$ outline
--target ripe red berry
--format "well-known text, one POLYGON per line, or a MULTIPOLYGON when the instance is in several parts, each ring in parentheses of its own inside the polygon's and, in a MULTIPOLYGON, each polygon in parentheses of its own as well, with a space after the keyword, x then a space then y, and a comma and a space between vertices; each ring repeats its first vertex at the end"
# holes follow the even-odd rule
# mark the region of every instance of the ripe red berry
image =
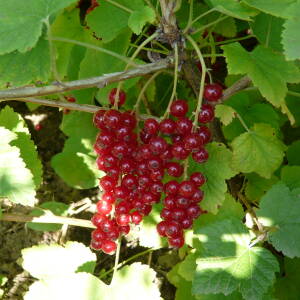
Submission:
POLYGON ((113 191, 113 196, 114 194, 115 199, 119 200, 121 199, 123 200, 129 197, 129 192, 128 188, 123 185, 115 187, 113 191))
POLYGON ((159 127, 161 132, 164 134, 169 135, 174 134, 176 129, 176 125, 175 121, 174 121, 171 119, 166 119, 161 122, 159 127))
POLYGON ((121 116, 122 120, 122 124, 132 129, 134 129, 135 128, 137 123, 136 116, 132 113, 128 111, 124 112, 123 112, 121 116))
POLYGON ((107 111, 106 111, 103 118, 104 118, 104 122, 105 122, 107 127, 111 129, 116 129, 121 126, 122 121, 122 117, 120 112, 116 110, 112 109, 111 109, 107 111))
POLYGON ((214 84, 207 84, 204 89, 204 98, 208 101, 213 102, 217 102, 222 96, 223 90, 222 86, 217 83, 212 83, 214 84))
POLYGON ((185 210, 182 208, 176 208, 178 207, 171 209, 171 219, 175 221, 180 222, 186 217, 185 214, 185 210))
POLYGON ((150 149, 154 155, 158 155, 162 154, 167 150, 168 146, 167 142, 161 137, 154 137, 150 139, 149 144, 150 149))
POLYGON ((198 121, 201 123, 207 123, 211 122, 214 118, 214 109, 211 105, 207 104, 203 104, 201 108, 201 110, 198 117, 198 121))
POLYGON ((116 221, 118 225, 123 226, 127 226, 130 222, 130 215, 128 214, 120 214, 116 216, 116 221))
POLYGON ((36 131, 39 131, 44 127, 39 123, 35 125, 34 128, 36 131))
POLYGON ((168 223, 167 221, 161 221, 161 222, 157 224, 156 228, 158 233, 159 233, 160 236, 166 236, 166 230, 168 223))
POLYGON ((162 169, 163 165, 163 161, 158 157, 156 156, 155 156, 151 157, 151 158, 147 160, 147 165, 149 169, 154 171, 157 170, 162 169))
POLYGON ((164 207, 170 210, 174 209, 176 206, 175 200, 174 196, 166 196, 164 200, 163 199, 163 203, 164 207))
POLYGON ((176 196, 175 201, 176 206, 179 208, 184 208, 184 209, 188 207, 190 204, 191 200, 190 200, 186 197, 181 195, 177 195, 179 196, 176 196))
POLYGON ((144 131, 148 133, 148 134, 155 135, 156 135, 159 129, 159 124, 155 119, 151 118, 147 119, 144 123, 144 131))
POLYGON ((104 253, 112 255, 116 251, 117 245, 114 241, 109 240, 105 240, 102 242, 102 246, 101 248, 104 253))
POLYGON ((175 100, 171 105, 170 110, 171 115, 175 117, 181 117, 185 116, 188 111, 188 105, 186 101, 178 99, 179 100, 175 100))
POLYGON ((119 228, 120 232, 126 235, 130 232, 130 226, 128 225, 124 226, 119 226, 119 228))
POLYGON ((91 242, 90 247, 95 250, 100 250, 102 249, 103 241, 97 240, 91 240, 91 242))
POLYGON ((178 163, 174 162, 170 162, 166 164, 167 173, 171 176, 175 177, 179 177, 182 176, 183 172, 183 167, 178 163))
POLYGON ((94 114, 93 118, 93 122, 95 126, 99 129, 106 129, 106 125, 104 121, 104 115, 106 111, 104 110, 99 110, 94 114))
POLYGON ((207 144, 210 140, 212 135, 211 132, 208 127, 204 126, 200 126, 197 130, 197 134, 199 135, 202 140, 203 144, 207 144))
POLYGON ((112 192, 106 192, 102 195, 101 199, 102 197, 102 200, 112 204, 113 203, 115 202, 115 198, 112 192))
POLYGON ((177 236, 172 238, 168 238, 168 242, 170 246, 175 248, 179 248, 183 247, 185 241, 183 235, 181 236, 177 236))
POLYGON ((113 229, 112 227, 112 230, 106 233, 108 241, 109 240, 114 240, 118 239, 120 235, 120 231, 118 227, 116 225, 113 229))
POLYGON ((196 133, 190 133, 185 137, 183 141, 185 149, 189 151, 194 151, 192 152, 199 150, 199 149, 203 144, 201 137, 196 133))
POLYGON ((182 229, 179 223, 175 221, 169 221, 166 227, 166 231, 165 232, 167 237, 172 238, 182 235, 182 229))
POLYGON ((174 157, 175 158, 179 160, 183 160, 187 158, 189 156, 190 152, 185 148, 185 144, 183 142, 180 142, 173 144, 172 149, 172 154, 174 157))
POLYGON ((154 182, 161 181, 162 181, 164 176, 164 170, 162 169, 156 169, 158 170, 153 170, 150 172, 150 176, 151 180, 156 181, 154 182))
POLYGON ((204 196, 204 192, 201 190, 197 189, 193 195, 190 200, 194 203, 198 203, 202 201, 204 196))
POLYGON ((206 181, 206 179, 204 175, 200 172, 195 172, 190 175, 190 180, 198 187, 202 186, 206 181))
POLYGON ((207 161, 209 157, 209 155, 207 151, 203 148, 202 147, 199 151, 192 153, 192 157, 194 160, 195 161, 199 163, 203 163, 207 161))
POLYGON ((102 240, 106 239, 106 234, 100 229, 98 228, 94 230, 94 232, 93 230, 91 234, 92 240, 97 241, 104 241, 102 240))
POLYGON ((181 221, 181 225, 183 229, 187 229, 191 228, 193 224, 193 220, 190 218, 186 217, 182 220, 181 221))
POLYGON ((122 186, 130 190, 137 188, 138 184, 138 180, 136 176, 129 174, 125 175, 122 179, 122 186))
POLYGON ((192 204, 186 209, 186 213, 188 217, 195 219, 199 217, 201 213, 201 211, 200 207, 196 204, 192 204))
POLYGON ((108 219, 107 218, 106 216, 102 214, 96 213, 96 215, 95 213, 91 219, 91 221, 96 227, 100 227, 102 222, 108 219))
MULTIPOLYGON (((125 103, 126 99, 126 94, 123 90, 119 90, 118 101, 118 107, 120 107, 125 103)), ((114 105, 116 100, 117 88, 114 88, 110 91, 109 96, 109 101, 111 105, 114 105)))
POLYGON ((101 199, 98 203, 97 201, 97 209, 98 213, 105 215, 107 215, 111 212, 112 208, 112 204, 106 201, 102 200, 101 199))
POLYGON ((143 218, 143 216, 137 211, 133 212, 131 214, 131 219, 132 223, 134 223, 136 225, 140 224, 143 218))
POLYGON ((176 181, 172 180, 172 181, 167 182, 164 187, 164 189, 166 194, 177 194, 179 186, 179 183, 176 181))
POLYGON ((99 181, 99 183, 101 187, 105 192, 109 192, 112 191, 115 186, 116 186, 117 182, 114 178, 111 177, 106 175, 107 176, 103 176, 99 181))
POLYGON ((179 184, 179 191, 178 191, 181 196, 186 197, 188 198, 192 196, 196 190, 196 188, 195 184, 191 181, 187 180, 188 181, 184 181, 179 184))
POLYGON ((181 135, 185 135, 190 133, 192 129, 193 125, 192 121, 189 119, 185 117, 180 117, 176 122, 176 132, 180 134, 181 135))

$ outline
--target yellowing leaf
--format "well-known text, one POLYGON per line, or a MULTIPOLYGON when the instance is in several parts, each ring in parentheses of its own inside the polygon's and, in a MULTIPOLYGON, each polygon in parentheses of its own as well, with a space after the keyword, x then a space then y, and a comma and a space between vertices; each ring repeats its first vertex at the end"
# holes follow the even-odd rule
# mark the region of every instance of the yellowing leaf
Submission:
POLYGON ((215 109, 215 113, 216 117, 220 118, 220 121, 225 125, 229 125, 232 121, 235 116, 235 110, 231 107, 226 105, 220 104, 218 105, 217 105, 215 109))

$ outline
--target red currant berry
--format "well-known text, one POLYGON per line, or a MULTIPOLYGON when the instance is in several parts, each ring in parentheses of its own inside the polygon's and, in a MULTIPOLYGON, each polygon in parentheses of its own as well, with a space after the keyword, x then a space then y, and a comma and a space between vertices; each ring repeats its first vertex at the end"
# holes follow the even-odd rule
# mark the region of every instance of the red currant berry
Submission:
POLYGON ((189 229, 191 228, 193 224, 193 220, 191 218, 185 217, 185 218, 181 220, 181 225, 183 229, 189 229))
POLYGON ((97 228, 96 230, 93 230, 91 234, 92 240, 97 241, 101 241, 105 239, 106 239, 106 235, 101 229, 97 228))
POLYGON ((122 120, 122 124, 132 129, 134 129, 135 128, 137 123, 136 116, 130 112, 126 111, 127 112, 123 112, 121 116, 122 120))
POLYGON ((111 151, 112 155, 116 157, 116 158, 120 160, 121 159, 125 157, 128 153, 128 146, 123 142, 119 142, 114 145, 113 146, 111 151))
POLYGON ((166 230, 168 223, 167 221, 161 221, 161 222, 157 224, 156 228, 159 235, 162 236, 166 236, 166 230))
POLYGON ((100 250, 102 249, 103 241, 97 240, 92 240, 90 246, 92 249, 96 250, 100 250))
POLYGON ((191 201, 187 198, 183 196, 179 195, 175 198, 175 203, 178 208, 184 208, 184 209, 188 207, 189 206, 191 201))
POLYGON ((198 187, 202 186, 206 181, 206 178, 204 176, 201 172, 195 172, 190 175, 190 180, 198 187))
POLYGON ((162 193, 163 189, 163 187, 164 187, 162 182, 154 182, 150 184, 149 188, 150 192, 154 194, 159 195, 162 193))
POLYGON ((112 227, 112 230, 106 233, 107 237, 107 239, 111 240, 115 240, 119 238, 120 235, 120 231, 118 227, 116 225, 113 229, 112 227))
POLYGON ((119 200, 121 199, 123 200, 128 198, 129 196, 129 191, 125 186, 121 185, 122 186, 118 186, 114 188, 113 192, 115 199, 119 200))
POLYGON ((207 144, 211 139, 212 136, 211 132, 208 127, 204 126, 200 126, 197 130, 198 135, 199 135, 202 140, 203 144, 207 144))
POLYGON ((176 207, 176 205, 174 197, 170 196, 166 196, 164 200, 163 199, 163 203, 164 207, 170 210, 171 210, 176 207))
POLYGON ((100 228, 102 231, 106 233, 112 230, 113 227, 114 229, 115 225, 114 221, 113 221, 110 219, 107 218, 103 220, 100 224, 100 228))
POLYGON ((160 155, 164 153, 167 150, 168 146, 167 142, 161 137, 154 137, 149 141, 149 145, 150 149, 154 155, 160 155))
POLYGON ((141 140, 144 144, 148 144, 150 140, 150 139, 154 136, 150 134, 144 130, 143 129, 140 133, 140 138, 141 140))
POLYGON ((128 214, 120 214, 116 216, 116 223, 121 226, 127 226, 130 222, 130 215, 128 214))
POLYGON ((149 144, 144 144, 146 145, 142 145, 139 150, 139 153, 143 160, 144 159, 148 159, 152 157, 152 155, 153 155, 151 150, 149 144))
POLYGON ((121 170, 123 174, 127 174, 135 172, 136 168, 136 163, 131 159, 123 158, 120 163, 120 170, 121 170))
POLYGON ((102 200, 107 202, 108 203, 114 204, 113 203, 115 202, 115 198, 113 193, 111 192, 105 192, 102 196, 102 200))
POLYGON ((120 233, 124 233, 122 234, 127 235, 130 231, 130 226, 128 225, 124 226, 119 226, 120 233))
POLYGON ((154 156, 153 157, 147 160, 147 165, 150 170, 153 171, 157 170, 162 169, 163 165, 163 161, 158 157, 154 156))
POLYGON ((179 100, 175 100, 171 105, 170 110, 171 115, 175 117, 181 117, 185 116, 188 111, 188 105, 186 101, 178 99, 179 100))
POLYGON ((197 203, 198 203, 202 201, 204 197, 204 192, 201 190, 197 189, 193 195, 190 200, 192 201, 190 202, 197 203))
POLYGON ((108 240, 104 240, 102 244, 102 247, 101 248, 104 253, 112 255, 116 251, 117 245, 114 241, 108 240))
POLYGON ((130 190, 135 189, 137 188, 138 184, 138 180, 136 176, 129 174, 125 175, 122 179, 122 181, 121 185, 130 190))
POLYGON ((201 110, 198 117, 198 121, 201 123, 207 123, 211 122, 214 118, 214 109, 211 105, 207 104, 203 104, 201 108, 201 110))
POLYGON ((165 220, 171 220, 172 218, 172 210, 167 208, 163 208, 160 214, 161 218, 165 220))
POLYGON ((182 176, 183 172, 183 167, 178 163, 174 162, 170 162, 166 164, 167 173, 171 176, 175 177, 179 177, 182 176))
POLYGON ((159 127, 161 132, 164 134, 169 135, 174 134, 176 129, 176 125, 175 121, 174 121, 171 119, 166 119, 161 122, 159 127))
POLYGON ((168 242, 170 246, 175 248, 179 248, 183 247, 185 241, 183 235, 181 236, 177 236, 172 238, 168 238, 168 242))
POLYGON ((146 192, 142 195, 141 200, 142 200, 144 204, 151 205, 152 205, 158 202, 159 201, 159 197, 158 196, 154 194, 149 192, 146 192))
POLYGON ((144 216, 148 216, 150 213, 152 209, 152 206, 150 205, 143 205, 139 210, 140 213, 144 216))
POLYGON ((104 115, 106 111, 104 110, 99 110, 94 114, 93 118, 93 122, 95 126, 99 129, 106 129, 106 125, 104 121, 104 115))
POLYGON ((212 83, 214 84, 207 84, 204 89, 204 98, 208 101, 213 102, 217 102, 222 96, 223 90, 222 86, 217 83, 212 83))
POLYGON ((104 115, 104 122, 105 122, 107 127, 112 129, 116 129, 119 127, 120 127, 122 121, 122 117, 120 112, 116 110, 112 109, 107 111, 106 111, 104 115))
POLYGON ((143 216, 137 211, 133 212, 131 214, 131 219, 132 223, 134 223, 136 225, 140 224, 143 218, 143 216))
POLYGON ((192 153, 192 157, 194 160, 195 161, 199 163, 203 163, 207 161, 209 157, 209 155, 207 151, 203 148, 202 147, 199 151, 192 153))
POLYGON ((151 135, 156 135, 159 129, 159 124, 155 119, 151 118, 147 119, 144 123, 144 131, 151 135))
MULTIPOLYGON (((120 107, 125 103, 126 99, 126 94, 123 90, 119 90, 118 101, 118 107, 120 107)), ((114 88, 110 91, 109 96, 109 101, 111 105, 114 105, 116 100, 117 88, 114 88)))
POLYGON ((150 186, 151 182, 151 180, 149 176, 145 175, 140 175, 138 178, 139 187, 140 186, 144 188, 146 188, 150 186))
POLYGON ((129 202, 125 201, 121 201, 120 203, 115 206, 115 213, 116 215, 123 214, 128 214, 131 209, 131 205, 133 205, 129 202))
POLYGON ((171 195, 177 194, 179 186, 179 183, 176 181, 172 180, 172 181, 167 182, 164 187, 164 190, 166 194, 173 194, 171 195))
POLYGON ((105 192, 109 192, 113 190, 117 183, 117 181, 113 178, 109 176, 105 175, 107 176, 103 176, 99 181, 101 187, 105 192))
POLYGON ((196 219, 200 216, 201 212, 201 211, 200 207, 196 204, 191 204, 186 210, 186 212, 187 216, 191 218, 196 219))
POLYGON ((91 219, 91 221, 96 227, 100 227, 102 222, 108 219, 107 218, 107 217, 102 214, 96 213, 96 215, 95 213, 91 219))
POLYGON ((98 202, 97 203, 97 209, 98 213, 105 215, 107 215, 111 212, 112 208, 112 204, 108 202, 101 200, 98 202))
POLYGON ((199 150, 199 149, 203 144, 201 137, 196 133, 189 133, 184 139, 183 143, 186 150, 195 152, 195 151, 199 150))
POLYGON ((192 121, 189 119, 185 117, 181 117, 183 118, 179 118, 176 122, 176 132, 180 134, 181 135, 185 135, 190 133, 192 129, 193 125, 192 121))
POLYGON ((175 158, 179 160, 183 160, 187 158, 189 156, 190 152, 185 148, 185 144, 183 142, 180 142, 173 144, 172 149, 172 153, 174 157, 175 158))
POLYGON ((173 208, 171 211, 171 216, 172 220, 180 222, 186 217, 185 212, 185 210, 181 208, 173 208))
POLYGON ((170 238, 175 237, 182 235, 182 229, 179 223, 175 221, 169 221, 166 227, 166 236, 170 238))
POLYGON ((156 182, 161 181, 162 181, 162 180, 164 176, 164 170, 160 169, 156 169, 158 170, 152 170, 150 174, 150 179, 156 182))
POLYGON ((35 125, 34 128, 36 131, 39 131, 44 127, 39 123, 35 125))
POLYGON ((193 195, 196 190, 196 187, 193 181, 187 181, 189 180, 185 181, 184 181, 179 184, 179 189, 178 191, 181 196, 189 198, 193 195))

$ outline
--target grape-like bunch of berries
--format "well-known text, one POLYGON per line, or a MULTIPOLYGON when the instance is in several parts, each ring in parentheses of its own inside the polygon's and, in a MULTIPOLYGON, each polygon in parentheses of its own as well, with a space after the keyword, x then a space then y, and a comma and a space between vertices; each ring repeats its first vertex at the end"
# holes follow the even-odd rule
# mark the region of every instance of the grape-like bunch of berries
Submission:
MULTIPOLYGON (((157 224, 157 231, 160 236, 167 238, 170 246, 178 249, 184 245, 184 230, 191 228, 194 220, 198 218, 204 212, 199 205, 204 196, 201 186, 206 182, 205 176, 200 172, 195 172, 187 176, 187 170, 184 170, 185 161, 191 157, 196 162, 200 164, 205 163, 210 156, 204 146, 211 140, 211 131, 204 125, 214 120, 214 107, 209 104, 203 104, 198 117, 199 127, 194 129, 192 121, 187 117, 189 107, 185 100, 177 99, 170 106, 170 117, 162 120, 155 118, 146 119, 143 124, 138 121, 134 113, 129 111, 121 112, 115 109, 97 111, 94 116, 94 125, 100 130, 94 145, 94 149, 98 156, 96 161, 98 169, 107 173, 98 182, 103 193, 101 199, 97 204, 97 212, 92 218, 92 223, 97 227, 92 233, 91 247, 109 254, 113 254, 117 247, 116 240, 122 235, 130 233, 131 226, 140 224, 144 216, 149 215, 154 204, 162 202, 163 206, 161 213, 162 221, 157 224)), ((222 97, 222 91, 217 83, 205 86, 204 96, 207 101, 216 102, 222 97)), ((110 104, 114 105, 118 94, 118 107, 125 103, 126 95, 122 90, 118 93, 114 88, 109 95, 110 104)))

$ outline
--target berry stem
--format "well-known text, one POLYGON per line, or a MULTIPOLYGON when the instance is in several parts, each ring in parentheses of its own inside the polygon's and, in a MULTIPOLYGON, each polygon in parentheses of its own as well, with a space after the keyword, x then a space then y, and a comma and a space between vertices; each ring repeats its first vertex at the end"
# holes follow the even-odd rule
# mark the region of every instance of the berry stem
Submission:
POLYGON ((194 4, 193 0, 190 0, 189 13, 189 15, 188 22, 184 30, 183 29, 183 33, 186 33, 192 25, 193 23, 193 4, 194 4))
POLYGON ((162 73, 162 71, 157 71, 159 72, 154 73, 147 81, 144 85, 140 92, 137 100, 135 105, 134 106, 133 111, 136 111, 137 112, 143 95, 150 84, 156 77, 162 73))
POLYGON ((188 176, 189 161, 189 157, 187 157, 184 162, 184 167, 183 180, 187 180, 188 176))
POLYGON ((249 127, 248 127, 243 119, 239 113, 235 112, 236 117, 238 118, 244 128, 247 132, 251 132, 250 131, 249 127))
MULTIPOLYGON (((245 40, 251 38, 255 38, 255 36, 253 35, 249 35, 247 36, 241 37, 239 38, 231 39, 219 42, 215 42, 215 45, 221 45, 228 44, 239 41, 245 40)), ((200 49, 210 46, 210 43, 205 43, 207 44, 202 44, 200 48, 200 49)))
POLYGON ((112 0, 104 0, 107 2, 115 6, 116 7, 117 7, 123 10, 124 11, 125 11, 131 14, 132 12, 133 14, 133 11, 127 7, 124 6, 120 4, 119 3, 112 0))
POLYGON ((215 25, 220 22, 230 17, 226 16, 222 16, 224 17, 221 17, 214 21, 205 25, 206 26, 203 26, 200 28, 192 32, 193 35, 199 32, 203 31, 208 28, 214 25, 215 25))
MULTIPOLYGON (((156 32, 150 36, 141 43, 137 48, 133 54, 130 59, 130 62, 133 62, 134 60, 143 48, 147 44, 158 36, 158 33, 156 32)), ((116 95, 116 99, 120 98, 119 97, 119 93, 122 87, 123 83, 123 81, 121 81, 118 83, 116 95)), ((130 64, 128 63, 123 71, 126 72, 130 66, 130 64)), ((115 101, 114 106, 115 109, 117 109, 118 105, 118 103, 119 102, 115 101)))
POLYGON ((173 88, 169 103, 164 115, 163 114, 163 119, 167 118, 169 114, 172 103, 175 97, 176 93, 178 78, 178 68, 179 62, 178 47, 177 42, 174 46, 174 57, 175 61, 174 68, 174 79, 173 88))
POLYGON ((201 76, 200 87, 198 98, 197 106, 194 118, 194 120, 193 124, 194 130, 196 129, 198 121, 198 116, 201 109, 203 97, 204 87, 205 83, 206 67, 205 62, 202 55, 200 50, 197 44, 193 39, 191 36, 187 35, 187 38, 194 48, 196 52, 200 62, 202 70, 201 76))
POLYGON ((120 237, 117 241, 117 248, 115 256, 115 261, 113 270, 113 274, 112 279, 110 284, 112 284, 114 279, 117 272, 119 261, 120 256, 121 242, 122 238, 120 237))

